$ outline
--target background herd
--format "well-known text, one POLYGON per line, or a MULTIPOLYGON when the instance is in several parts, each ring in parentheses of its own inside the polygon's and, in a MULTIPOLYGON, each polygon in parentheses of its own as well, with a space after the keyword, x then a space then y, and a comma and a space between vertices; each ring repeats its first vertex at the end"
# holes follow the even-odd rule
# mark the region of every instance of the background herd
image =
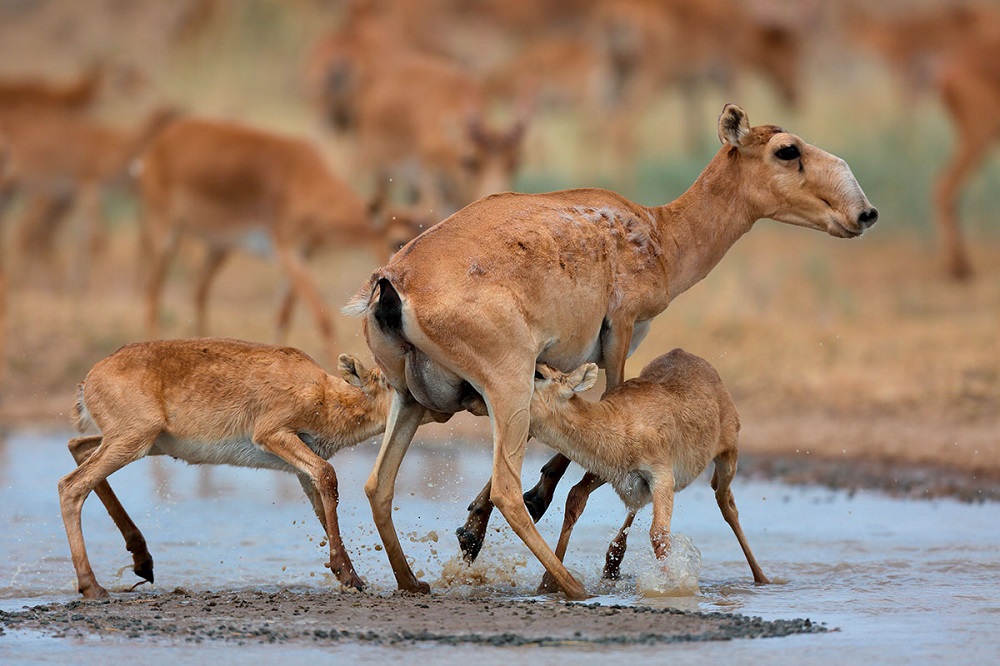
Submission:
POLYGON ((386 1, 376 0, 208 0, 71 3, 21 0, 0 6, 0 215, 5 381, 0 409, 6 423, 64 418, 73 386, 91 364, 127 341, 208 333, 273 341, 276 309, 280 336, 329 364, 339 351, 366 352, 355 323, 336 312, 368 274, 406 240, 483 194, 508 189, 535 191, 590 185, 606 186, 647 205, 676 198, 715 150, 715 120, 725 101, 739 102, 759 121, 780 124, 846 158, 880 211, 886 245, 812 250, 809 239, 783 244, 788 230, 755 242, 701 288, 702 307, 678 312, 652 335, 668 341, 634 358, 635 369, 669 347, 704 338, 732 354, 714 361, 740 397, 765 411, 788 399, 832 395, 832 409, 847 408, 875 356, 889 364, 879 386, 860 389, 879 405, 910 406, 928 398, 978 415, 1000 401, 1000 375, 952 330, 937 332, 961 351, 913 375, 913 362, 928 340, 898 321, 913 316, 981 335, 990 354, 988 305, 995 301, 997 169, 989 154, 1000 128, 1000 11, 993 3, 932 1, 881 3, 761 0, 386 1), (851 347, 845 341, 864 325, 901 332, 898 349, 851 347), (850 264, 881 300, 864 302, 839 276, 850 264), (254 168, 214 182, 242 151, 261 153, 254 168), (183 183, 167 186, 168 158, 186 151, 183 183), (291 326, 295 301, 305 300, 316 326, 291 326), (217 127, 205 138, 169 139, 198 123, 217 127), (808 326, 843 337, 817 350, 808 326), (783 338, 771 352, 757 346, 775 328, 783 338), (814 369, 792 374, 783 353, 814 369), (764 396, 759 387, 784 386, 764 396))

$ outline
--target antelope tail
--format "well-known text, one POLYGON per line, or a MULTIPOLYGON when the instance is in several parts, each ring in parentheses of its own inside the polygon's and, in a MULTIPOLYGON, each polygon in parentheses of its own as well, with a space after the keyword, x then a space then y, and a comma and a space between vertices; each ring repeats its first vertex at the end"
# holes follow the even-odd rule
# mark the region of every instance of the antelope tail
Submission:
POLYGON ((84 382, 80 382, 77 391, 77 398, 72 411, 72 414, 76 429, 81 433, 85 432, 89 426, 93 425, 93 421, 89 412, 86 407, 84 400, 84 382))
POLYGON ((376 290, 380 276, 377 271, 364 283, 358 291, 341 310, 344 315, 359 317, 366 315, 376 297, 376 290))

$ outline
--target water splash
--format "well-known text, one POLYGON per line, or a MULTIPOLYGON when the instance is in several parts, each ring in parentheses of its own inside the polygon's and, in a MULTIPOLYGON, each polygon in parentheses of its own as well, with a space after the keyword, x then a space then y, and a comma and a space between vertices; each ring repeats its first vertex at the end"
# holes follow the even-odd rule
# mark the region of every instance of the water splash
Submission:
POLYGON ((666 558, 656 559, 650 553, 637 571, 636 584, 638 593, 645 597, 666 597, 693 596, 699 594, 699 580, 701 569, 701 552, 690 538, 682 534, 672 533, 669 538, 670 544, 670 551, 666 558))
POLYGON ((496 553, 483 553, 474 563, 469 564, 459 555, 453 556, 442 564, 441 577, 434 586, 462 595, 474 596, 485 591, 511 590, 521 588, 528 584, 523 573, 528 561, 522 556, 496 553))

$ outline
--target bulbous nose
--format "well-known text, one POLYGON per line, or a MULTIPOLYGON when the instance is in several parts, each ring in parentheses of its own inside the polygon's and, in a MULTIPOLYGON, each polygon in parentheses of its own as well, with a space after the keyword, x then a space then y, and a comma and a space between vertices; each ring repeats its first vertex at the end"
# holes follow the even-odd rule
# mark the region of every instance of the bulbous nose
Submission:
POLYGON ((868 228, 875 224, 878 218, 878 212, 876 208, 872 207, 860 213, 858 220, 859 225, 863 228, 868 228))

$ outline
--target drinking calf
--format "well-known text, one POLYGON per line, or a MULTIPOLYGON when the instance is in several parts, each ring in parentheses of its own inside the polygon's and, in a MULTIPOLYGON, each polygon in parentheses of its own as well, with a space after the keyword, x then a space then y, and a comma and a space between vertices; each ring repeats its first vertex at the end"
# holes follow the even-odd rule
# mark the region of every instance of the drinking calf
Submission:
POLYGON ((383 433, 392 392, 379 369, 366 370, 356 358, 345 354, 339 357, 340 378, 327 374, 315 361, 297 349, 219 338, 200 338, 129 344, 96 364, 81 384, 74 412, 80 432, 94 424, 102 434, 71 439, 68 446, 79 466, 58 482, 59 499, 81 594, 90 599, 109 595, 98 583, 88 560, 81 528, 81 505, 94 489, 124 537, 138 576, 153 582, 153 563, 144 538, 116 497, 105 478, 126 465, 147 455, 167 455, 195 464, 221 464, 295 472, 322 525, 330 545, 330 568, 343 586, 362 589, 364 585, 354 569, 342 542, 337 521, 338 486, 335 471, 326 460, 340 449, 383 433))
MULTIPOLYGON (((531 408, 530 434, 591 472, 571 491, 567 499, 564 521, 555 553, 562 562, 574 524, 581 515, 591 492, 606 482, 612 485, 630 511, 608 554, 604 574, 606 578, 617 578, 625 547, 625 537, 638 509, 652 501, 653 515, 650 537, 656 558, 664 558, 669 552, 669 537, 674 495, 697 477, 714 459, 715 467, 711 483, 724 518, 733 529, 758 585, 769 582, 754 558, 741 527, 730 485, 737 469, 739 417, 731 397, 715 369, 705 360, 678 348, 651 361, 638 376, 609 391, 599 402, 590 402, 576 395, 593 387, 599 373, 596 364, 588 363, 569 373, 562 373, 544 364, 537 364, 531 408)), ((555 580, 547 572, 539 591, 558 591, 555 580)))

